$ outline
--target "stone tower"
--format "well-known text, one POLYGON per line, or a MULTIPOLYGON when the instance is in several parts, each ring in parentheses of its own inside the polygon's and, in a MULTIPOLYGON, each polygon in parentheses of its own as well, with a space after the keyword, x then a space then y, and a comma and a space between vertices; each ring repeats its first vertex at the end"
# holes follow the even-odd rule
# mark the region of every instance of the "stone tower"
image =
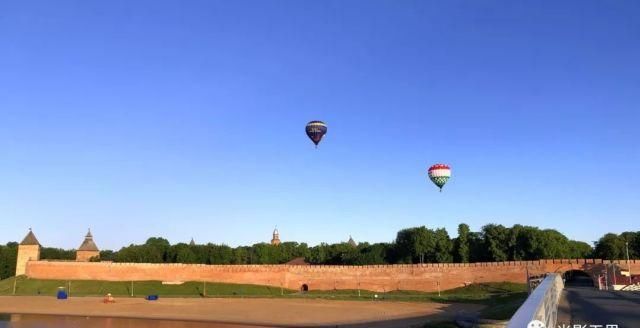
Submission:
POLYGON ((93 237, 89 228, 89 230, 83 242, 76 252, 76 261, 83 262, 88 262, 92 258, 99 258, 99 250, 94 241, 93 242, 93 237))
POLYGON ((26 267, 28 261, 38 261, 40 258, 40 245, 37 239, 30 228, 28 233, 19 245, 18 248, 16 268, 16 276, 22 275, 26 274, 26 267))
POLYGON ((357 247, 357 244, 350 235, 349 238, 348 242, 347 242, 350 246, 355 247, 357 247))
POLYGON ((271 245, 275 245, 276 246, 280 244, 281 242, 279 237, 279 233, 276 227, 273 232, 273 236, 271 241, 271 245))

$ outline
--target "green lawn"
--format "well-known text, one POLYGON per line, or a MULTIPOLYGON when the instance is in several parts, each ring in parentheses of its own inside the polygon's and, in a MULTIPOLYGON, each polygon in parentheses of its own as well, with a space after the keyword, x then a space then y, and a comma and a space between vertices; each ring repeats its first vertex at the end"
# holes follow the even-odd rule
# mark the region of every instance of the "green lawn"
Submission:
MULTIPOLYGON (((507 319, 512 315, 527 297, 525 284, 501 283, 475 284, 464 287, 442 291, 439 297, 437 292, 430 293, 414 291, 392 291, 384 293, 365 290, 347 290, 311 291, 304 293, 292 290, 260 285, 238 284, 212 283, 207 282, 206 287, 206 295, 210 297, 277 297, 300 298, 318 298, 342 300, 362 300, 428 302, 453 303, 471 303, 482 304, 488 306, 481 312, 482 317, 488 319, 507 319)), ((103 296, 108 293, 118 297, 131 296, 131 282, 45 280, 31 279, 22 276, 17 278, 10 278, 0 281, 0 295, 13 295, 14 281, 16 286, 15 295, 43 295, 54 296, 60 286, 70 290, 70 296, 103 296)), ((142 281, 133 283, 134 297, 141 297, 151 294, 157 294, 163 297, 202 297, 204 286, 202 282, 186 282, 180 285, 164 285, 158 281, 142 281)))
POLYGON ((396 300, 431 301, 449 303, 469 303, 492 304, 504 297, 511 297, 514 295, 526 295, 526 285, 506 282, 500 282, 498 283, 474 284, 468 286, 442 291, 440 295, 436 292, 427 292, 398 290, 386 292, 374 292, 366 290, 340 290, 318 291, 311 291, 306 294, 310 296, 332 298, 363 298, 367 299, 374 298, 376 294, 378 300, 396 300))
POLYGON ((464 287, 442 291, 439 296, 437 292, 428 293, 415 291, 394 291, 383 293, 361 290, 358 298, 358 290, 314 291, 309 292, 305 297, 311 296, 332 299, 352 299, 369 300, 373 299, 395 301, 428 302, 453 303, 473 303, 487 306, 481 311, 480 316, 485 319, 504 320, 509 319, 521 305, 528 296, 527 291, 526 284, 521 284, 505 282, 496 283, 474 284, 464 287))
MULTIPOLYGON (((55 295, 59 287, 65 287, 71 296, 103 296, 108 293, 117 296, 130 296, 132 286, 131 282, 92 281, 88 280, 83 281, 49 280, 29 279, 25 277, 17 277, 15 295, 55 295)), ((205 285, 201 282, 186 282, 180 285, 164 285, 158 281, 140 281, 133 283, 134 296, 138 297, 152 294, 156 294, 166 297, 202 297, 205 285)), ((212 283, 207 282, 206 287, 206 296, 270 297, 293 293, 294 291, 267 286, 242 284, 234 284, 212 283)), ((14 277, 0 281, 0 295, 13 295, 14 277)))

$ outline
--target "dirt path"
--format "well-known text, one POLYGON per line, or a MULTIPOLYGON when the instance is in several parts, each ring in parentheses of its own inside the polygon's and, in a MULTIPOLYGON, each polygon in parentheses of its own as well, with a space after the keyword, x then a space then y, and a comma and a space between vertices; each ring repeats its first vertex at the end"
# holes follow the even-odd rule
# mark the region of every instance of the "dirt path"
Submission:
POLYGON ((198 299, 164 298, 154 302, 137 299, 121 298, 114 304, 103 304, 101 298, 89 297, 71 298, 67 300, 57 300, 52 297, 22 296, 0 296, 0 313, 44 314, 116 317, 154 319, 206 321, 269 326, 323 326, 366 323, 366 326, 385 327, 403 327, 427 321, 434 321, 452 319, 458 311, 471 312, 478 311, 483 306, 468 304, 413 303, 403 302, 341 301, 315 299, 256 299, 222 298, 198 299))

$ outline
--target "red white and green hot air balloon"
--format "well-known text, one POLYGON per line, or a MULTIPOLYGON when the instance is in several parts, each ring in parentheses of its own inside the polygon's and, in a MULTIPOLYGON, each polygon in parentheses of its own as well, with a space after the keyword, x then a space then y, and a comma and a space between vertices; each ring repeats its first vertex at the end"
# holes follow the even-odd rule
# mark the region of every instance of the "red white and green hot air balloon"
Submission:
POLYGON ((430 179, 434 184, 440 188, 440 192, 442 191, 442 187, 444 186, 451 176, 451 170, 449 166, 445 164, 436 164, 431 166, 428 170, 428 175, 430 179))

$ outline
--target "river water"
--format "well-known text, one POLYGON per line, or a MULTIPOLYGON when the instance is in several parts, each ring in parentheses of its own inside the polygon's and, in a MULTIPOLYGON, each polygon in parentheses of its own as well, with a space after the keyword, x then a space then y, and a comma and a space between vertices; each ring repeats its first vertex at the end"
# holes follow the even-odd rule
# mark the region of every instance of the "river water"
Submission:
POLYGON ((259 326, 219 323, 188 321, 158 320, 152 319, 140 319, 97 317, 71 316, 47 315, 21 314, 0 314, 0 328, 70 328, 170 328, 203 328, 207 327, 218 328, 246 328, 250 327, 255 328, 259 326))

